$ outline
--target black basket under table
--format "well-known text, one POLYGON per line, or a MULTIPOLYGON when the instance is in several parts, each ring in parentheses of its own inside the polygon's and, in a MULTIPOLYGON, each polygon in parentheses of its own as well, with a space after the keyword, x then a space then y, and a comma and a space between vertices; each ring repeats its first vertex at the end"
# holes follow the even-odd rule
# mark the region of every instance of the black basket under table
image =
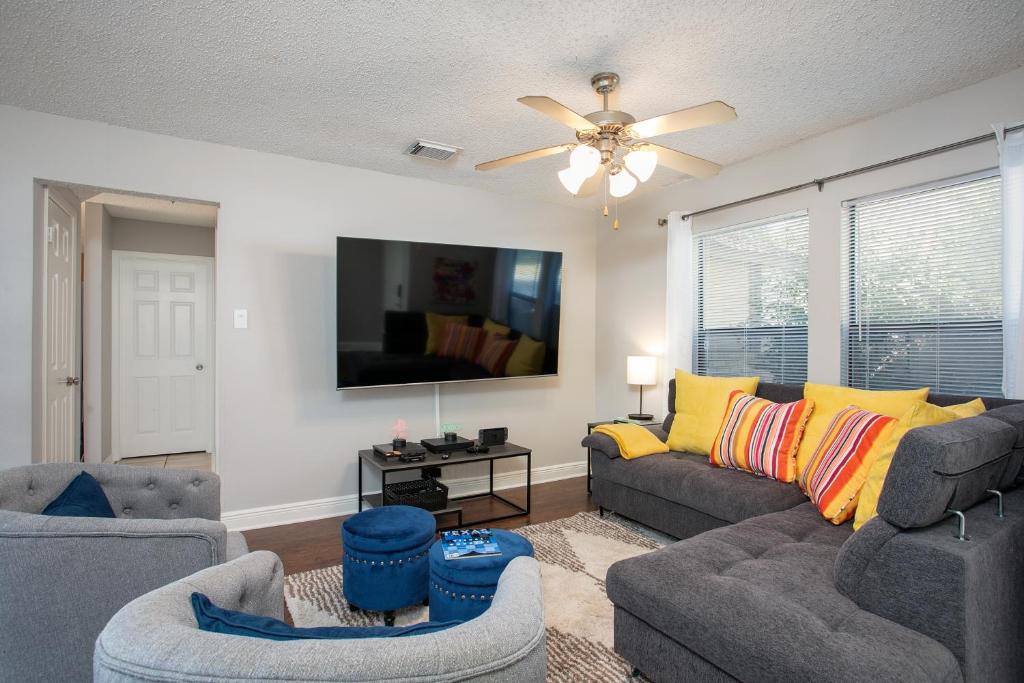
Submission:
POLYGON ((407 505, 421 508, 431 511, 443 510, 447 505, 448 499, 448 487, 430 476, 423 479, 391 483, 386 484, 383 489, 383 505, 407 505))

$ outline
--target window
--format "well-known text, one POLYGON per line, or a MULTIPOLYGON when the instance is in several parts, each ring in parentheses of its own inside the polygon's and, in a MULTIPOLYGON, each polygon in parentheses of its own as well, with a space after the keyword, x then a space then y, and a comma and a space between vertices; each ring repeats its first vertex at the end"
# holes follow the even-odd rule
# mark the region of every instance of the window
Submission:
POLYGON ((798 383, 806 381, 807 363, 808 215, 802 212, 694 236, 697 287, 694 365, 696 374, 719 375, 756 375, 769 382, 798 383))
POLYGON ((892 389, 928 386, 937 392, 1000 396, 1002 379, 1002 334, 1000 177, 993 171, 844 203, 843 266, 844 309, 842 371, 845 384, 863 389, 892 389))

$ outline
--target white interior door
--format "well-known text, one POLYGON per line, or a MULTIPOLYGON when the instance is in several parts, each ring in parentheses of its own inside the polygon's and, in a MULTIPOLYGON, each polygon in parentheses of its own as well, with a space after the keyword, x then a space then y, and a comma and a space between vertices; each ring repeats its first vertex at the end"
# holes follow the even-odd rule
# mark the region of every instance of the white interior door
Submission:
POLYGON ((45 212, 42 229, 46 230, 44 339, 45 343, 43 451, 41 457, 43 462, 74 462, 79 459, 80 427, 80 386, 78 343, 78 314, 80 295, 78 233, 79 227, 75 210, 46 189, 44 202, 45 212))
POLYGON ((213 374, 213 301, 212 258, 114 252, 114 271, 113 399, 115 458, 161 454, 211 450, 213 374))

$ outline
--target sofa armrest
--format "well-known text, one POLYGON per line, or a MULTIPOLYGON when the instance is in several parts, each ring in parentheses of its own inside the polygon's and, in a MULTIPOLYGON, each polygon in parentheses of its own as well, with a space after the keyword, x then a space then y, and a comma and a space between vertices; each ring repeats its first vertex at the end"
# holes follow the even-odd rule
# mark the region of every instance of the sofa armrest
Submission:
MULTIPOLYGON (((584 437, 581 443, 582 447, 590 448, 592 451, 601 453, 610 459, 621 457, 621 452, 616 442, 609 435, 598 432, 593 432, 584 437)), ((667 433, 659 426, 646 426, 645 428, 657 437, 661 442, 667 442, 667 433)))
POLYGON ((88 680, 94 640, 107 622, 122 606, 143 594, 223 561, 226 555, 226 529, 222 523, 198 519, 170 520, 149 520, 54 517, 0 510, 0 609, 0 623, 4 623, 4 642, 0 646, 0 671, 13 680, 88 680), (59 647, 60 656, 54 656, 54 646, 59 647))
POLYGON ((502 573, 491 607, 476 619, 440 632, 402 638, 400 643, 384 638, 279 642, 198 631, 187 596, 199 589, 220 606, 257 612, 263 603, 279 598, 279 560, 271 553, 258 551, 148 594, 125 607, 108 624, 95 643, 94 680, 100 683, 266 680, 354 681, 516 681, 543 683, 547 672, 541 579, 537 561, 529 557, 514 558, 502 573), (259 599, 253 604, 244 600, 254 590, 259 599))

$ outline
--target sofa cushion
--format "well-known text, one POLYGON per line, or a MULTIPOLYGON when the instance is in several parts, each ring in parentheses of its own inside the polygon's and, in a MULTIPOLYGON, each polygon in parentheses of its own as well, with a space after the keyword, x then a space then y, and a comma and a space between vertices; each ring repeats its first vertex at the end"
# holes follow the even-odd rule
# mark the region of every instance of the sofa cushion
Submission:
POLYGON ((742 471, 710 467, 707 457, 689 453, 669 452, 631 460, 617 458, 595 457, 592 464, 594 477, 607 479, 624 486, 689 507, 726 522, 736 522, 765 513, 788 509, 807 500, 795 485, 760 477, 742 471))
POLYGON ((709 455, 720 426, 732 392, 738 390, 751 395, 755 392, 759 381, 759 377, 721 377, 694 375, 677 369, 675 373, 676 401, 674 408, 677 416, 669 431, 668 444, 672 450, 709 455))
POLYGON ((844 680, 881 681, 961 681, 961 673, 955 658, 947 649, 927 636, 863 610, 836 590, 832 579, 837 550, 851 533, 850 525, 834 526, 822 519, 813 505, 808 503, 793 509, 756 518, 701 534, 648 554, 618 562, 607 571, 607 593, 612 602, 739 680, 778 681, 844 680))
POLYGON ((796 478, 796 454, 805 424, 813 408, 813 403, 805 400, 788 403, 777 403, 735 390, 731 396, 710 455, 711 465, 746 471, 780 481, 791 482, 796 478))
POLYGON ((947 509, 966 510, 983 499, 990 497, 986 490, 998 487, 1011 455, 1018 432, 1009 425, 991 417, 983 416, 961 419, 940 425, 922 427, 909 431, 900 441, 885 479, 878 503, 878 515, 898 527, 905 528, 929 526, 948 516, 947 509))
POLYGON ((848 406, 837 413, 825 431, 800 476, 800 480, 811 499, 825 518, 836 524, 840 524, 853 517, 860 492, 874 459, 883 446, 896 423, 897 419, 852 406, 848 406))

